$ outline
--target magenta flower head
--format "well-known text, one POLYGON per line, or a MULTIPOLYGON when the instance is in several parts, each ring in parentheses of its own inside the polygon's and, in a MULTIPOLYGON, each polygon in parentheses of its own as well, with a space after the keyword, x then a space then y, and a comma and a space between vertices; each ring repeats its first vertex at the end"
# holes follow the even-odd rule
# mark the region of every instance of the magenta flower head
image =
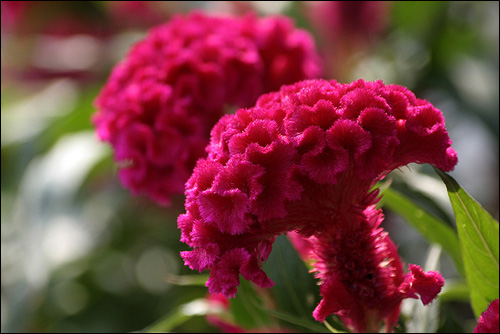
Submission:
POLYGON ((208 158, 199 160, 186 186, 186 212, 177 218, 182 240, 194 249, 180 253, 187 266, 200 271, 210 269, 210 276, 206 284, 210 292, 232 297, 236 294, 240 276, 262 287, 271 287, 273 283, 259 265, 267 259, 276 236, 293 230, 307 240, 315 261, 316 276, 320 279, 322 300, 312 315, 321 322, 330 314, 338 314, 348 329, 356 331, 378 331, 382 321, 390 331, 398 320, 401 300, 420 297, 425 305, 436 297, 445 282, 439 272, 424 272, 416 265, 409 265, 409 272, 405 273, 395 245, 380 226, 383 216, 381 209, 377 209, 378 191, 370 189, 391 170, 412 162, 431 164, 445 171, 452 171, 458 160, 445 127, 442 113, 428 102, 418 98, 406 88, 395 85, 385 85, 382 81, 366 82, 362 80, 347 84, 317 79, 303 81, 283 87, 278 91, 261 96, 255 106, 223 117, 212 130, 208 158))
POLYGON ((160 204, 169 204, 172 195, 183 192, 185 183, 192 171, 197 159, 205 155, 205 147, 208 143, 210 130, 229 106, 252 106, 260 94, 299 80, 318 76, 320 69, 312 38, 304 31, 295 28, 289 18, 278 16, 260 19, 253 15, 242 17, 211 17, 198 11, 185 16, 177 15, 168 23, 151 29, 148 35, 131 49, 125 59, 114 68, 108 80, 96 100, 97 113, 93 117, 99 138, 113 145, 115 160, 120 163, 119 176, 123 184, 135 194, 145 194, 160 204))
POLYGON ((478 323, 473 332, 476 333, 499 333, 499 298, 490 303, 486 310, 482 313, 478 320, 478 323))

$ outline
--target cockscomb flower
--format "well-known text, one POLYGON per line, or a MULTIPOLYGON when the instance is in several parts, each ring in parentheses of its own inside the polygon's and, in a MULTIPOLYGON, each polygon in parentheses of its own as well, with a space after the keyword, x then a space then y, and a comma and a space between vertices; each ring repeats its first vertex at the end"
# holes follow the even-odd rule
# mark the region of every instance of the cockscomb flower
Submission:
POLYGON ((312 38, 304 31, 295 28, 289 18, 278 16, 259 19, 254 14, 241 17, 212 17, 197 11, 185 16, 177 15, 167 23, 153 28, 145 38, 133 46, 124 60, 115 67, 96 100, 97 113, 93 117, 99 138, 110 143, 114 149, 114 158, 120 165, 119 176, 123 184, 135 194, 145 194, 160 204, 169 204, 172 195, 183 192, 185 184, 198 158, 204 156, 211 128, 230 106, 252 106, 260 94, 295 81, 318 76, 320 69, 312 38))
POLYGON ((445 171, 452 171, 458 160, 445 127, 442 113, 427 101, 416 98, 412 92, 402 86, 386 85, 381 81, 367 82, 360 80, 347 84, 317 79, 303 81, 283 87, 278 91, 261 96, 254 107, 237 110, 235 114, 224 116, 212 129, 207 158, 199 160, 186 185, 186 212, 177 218, 182 240, 194 249, 180 253, 186 265, 195 270, 211 270, 206 284, 210 292, 232 297, 236 294, 240 276, 262 287, 269 287, 274 284, 259 265, 269 257, 276 236, 293 230, 308 241, 323 299, 314 311, 314 317, 321 322, 332 313, 337 314, 350 330, 363 331, 378 330, 383 321, 390 332, 398 320, 401 300, 420 297, 425 305, 436 297, 445 282, 438 272, 423 272, 420 267, 410 264, 406 274, 395 245, 380 225, 383 220, 382 210, 375 207, 379 197, 378 190, 372 190, 375 183, 394 169, 412 162, 431 164, 445 171))
POLYGON ((490 303, 486 310, 482 313, 478 320, 478 323, 473 332, 476 333, 499 333, 499 298, 490 303))

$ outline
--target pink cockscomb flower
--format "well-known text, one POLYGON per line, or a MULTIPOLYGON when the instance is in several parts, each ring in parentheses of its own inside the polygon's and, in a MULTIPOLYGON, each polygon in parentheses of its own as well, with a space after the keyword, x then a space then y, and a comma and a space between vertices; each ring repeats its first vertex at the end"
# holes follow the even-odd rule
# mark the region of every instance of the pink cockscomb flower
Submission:
POLYGON ((135 194, 145 194, 160 204, 169 204, 172 195, 183 192, 185 183, 198 159, 206 154, 204 146, 208 145, 210 129, 225 112, 228 106, 252 106, 260 94, 290 83, 319 75, 318 56, 315 52, 312 38, 304 31, 295 28, 290 20, 281 16, 259 19, 254 14, 241 17, 212 17, 197 11, 185 16, 177 15, 169 22, 151 29, 148 35, 131 49, 125 59, 115 67, 96 100, 97 113, 93 117, 99 138, 110 143, 114 149, 114 156, 120 166, 119 176, 123 184, 135 194))
POLYGON ((478 320, 478 323, 473 332, 476 333, 499 333, 499 298, 490 303, 486 310, 482 313, 478 320))
POLYGON ((420 297, 425 305, 436 297, 445 282, 439 272, 423 272, 421 268, 411 263, 406 274, 395 245, 380 225, 383 220, 382 210, 376 207, 379 197, 378 190, 371 190, 375 183, 394 169, 412 162, 431 164, 445 171, 452 171, 458 160, 445 127, 442 113, 427 101, 416 98, 414 94, 402 86, 386 85, 381 81, 367 82, 360 80, 347 85, 318 79, 303 81, 283 87, 278 91, 261 96, 254 107, 237 110, 236 114, 224 116, 212 129, 208 158, 199 160, 186 186, 186 212, 177 218, 182 240, 194 249, 180 253, 187 266, 200 271, 210 269, 210 276, 206 284, 211 293, 221 293, 230 298, 236 294, 240 276, 262 287, 269 287, 274 284, 259 265, 269 257, 276 236, 293 230, 307 240, 308 255, 315 259, 314 267, 321 284, 320 291, 323 298, 312 315, 321 322, 330 314, 337 314, 351 331, 378 331, 383 321, 388 332, 396 325, 399 316, 401 300, 420 297))

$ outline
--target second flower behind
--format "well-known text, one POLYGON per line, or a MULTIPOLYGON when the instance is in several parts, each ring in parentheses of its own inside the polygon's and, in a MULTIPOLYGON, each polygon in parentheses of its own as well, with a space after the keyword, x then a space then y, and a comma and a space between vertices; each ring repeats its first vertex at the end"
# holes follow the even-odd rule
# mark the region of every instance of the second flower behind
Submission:
POLYGON ((296 29, 289 18, 282 16, 262 18, 252 15, 241 17, 217 17, 194 11, 186 16, 177 15, 170 22, 153 28, 143 40, 134 45, 124 60, 115 67, 96 100, 97 113, 92 117, 100 139, 110 143, 114 150, 114 158, 119 164, 119 179, 135 195, 144 194, 160 204, 169 205, 172 195, 182 193, 187 180, 198 158, 205 156, 205 147, 208 143, 210 129, 231 106, 244 107, 253 105, 260 94, 278 89, 282 85, 320 75, 319 57, 316 53, 312 37, 304 30, 296 29))

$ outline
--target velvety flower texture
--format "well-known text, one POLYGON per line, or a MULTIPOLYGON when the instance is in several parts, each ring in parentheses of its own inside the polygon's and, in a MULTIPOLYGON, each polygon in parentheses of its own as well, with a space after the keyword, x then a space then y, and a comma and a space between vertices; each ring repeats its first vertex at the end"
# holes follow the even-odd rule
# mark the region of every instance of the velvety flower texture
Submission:
POLYGON ((392 330, 398 319, 401 300, 408 297, 415 298, 419 295, 425 305, 434 299, 445 282, 438 272, 424 272, 417 265, 409 265, 409 272, 405 273, 395 246, 380 226, 383 216, 381 209, 377 209, 378 191, 371 190, 375 183, 393 169, 412 162, 432 164, 445 171, 452 171, 458 160, 445 127, 442 113, 428 102, 417 97, 403 86, 385 85, 382 81, 366 82, 361 80, 348 84, 322 80, 306 80, 282 88, 278 91, 261 96, 253 108, 240 109, 233 115, 226 115, 213 127, 207 158, 199 160, 186 187, 186 212, 178 217, 178 225, 181 230, 181 240, 194 249, 180 253, 189 267, 201 271, 210 269, 210 276, 206 284, 211 292, 231 297, 236 294, 240 275, 262 287, 271 287, 273 283, 259 265, 268 258, 276 236, 293 230, 308 240, 315 261, 315 268, 323 298, 312 315, 321 322, 332 313, 338 314, 349 329, 357 331, 378 331, 381 321, 385 322, 387 330, 392 330))
POLYGON ((481 315, 478 320, 478 323, 473 332, 476 333, 499 333, 499 299, 497 299, 490 303, 490 304, 487 308, 481 315))
POLYGON ((168 204, 172 195, 184 192, 184 185, 198 159, 206 154, 205 147, 208 143, 210 130, 229 106, 252 106, 260 94, 299 80, 318 76, 320 69, 312 38, 304 31, 295 28, 289 18, 278 16, 259 19, 254 14, 241 17, 212 17, 197 11, 184 16, 178 14, 169 22, 151 29, 148 35, 131 49, 125 59, 114 68, 108 80, 96 100, 97 113, 92 117, 100 139, 108 142, 114 147, 114 156, 120 167, 119 176, 123 184, 135 194, 146 194, 160 204, 168 204))

